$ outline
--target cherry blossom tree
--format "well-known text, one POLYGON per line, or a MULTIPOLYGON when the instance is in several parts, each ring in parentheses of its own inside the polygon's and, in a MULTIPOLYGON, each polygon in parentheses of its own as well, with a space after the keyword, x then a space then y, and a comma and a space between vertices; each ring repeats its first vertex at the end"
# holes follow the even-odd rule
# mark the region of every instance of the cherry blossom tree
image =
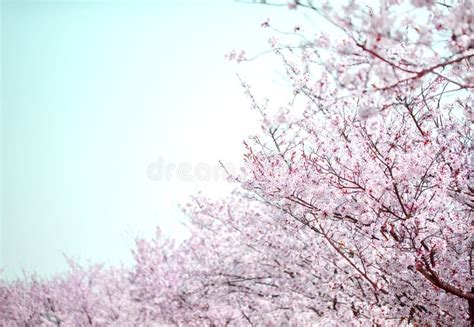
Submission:
MULTIPOLYGON (((260 100, 256 91, 242 78, 242 84, 253 108, 261 116, 261 130, 244 142, 245 154, 241 172, 228 177, 236 186, 235 193, 223 199, 210 199, 198 194, 182 210, 189 218, 190 238, 178 245, 158 233, 152 240, 138 240, 134 252, 135 264, 131 269, 83 268, 72 262, 70 273, 48 280, 29 278, 24 281, 4 282, 0 285, 0 320, 8 326, 53 325, 74 325, 279 326, 283 325, 360 326, 443 326, 474 326, 472 213, 474 204, 472 141, 474 71, 474 9, 471 1, 389 0, 375 3, 348 1, 308 1, 268 2, 265 5, 286 6, 291 10, 305 10, 314 21, 329 23, 338 33, 314 32, 302 24, 284 30, 267 19, 261 26, 271 32, 269 56, 280 58, 290 93, 287 101, 260 100)), ((243 51, 234 51, 227 56, 245 65, 253 65, 243 51)))
POLYGON ((80 326, 91 325, 95 326, 130 325, 136 315, 130 303, 128 294, 129 286, 127 278, 129 273, 123 269, 107 268, 97 265, 86 268, 80 266, 72 260, 68 259, 70 269, 68 273, 46 280, 33 276, 28 276, 23 280, 19 280, 12 282, 3 281, 0 285, 0 321, 2 326, 80 326))
MULTIPOLYGON (((323 34, 309 40, 297 27, 293 30, 305 40, 297 45, 271 42, 277 55, 281 56, 294 92, 292 103, 273 112, 259 105, 245 84, 254 106, 263 116, 262 134, 255 137, 248 147, 246 174, 238 178, 248 189, 288 214, 327 241, 336 255, 348 264, 351 271, 372 291, 375 305, 384 298, 395 307, 397 302, 410 312, 389 314, 410 319, 417 315, 424 321, 442 321, 441 315, 450 316, 457 310, 453 317, 473 317, 471 223, 473 188, 469 179, 472 169, 469 153, 471 146, 473 72, 470 65, 474 62, 473 5, 469 2, 437 3, 433 1, 412 1, 413 8, 400 1, 382 2, 375 8, 351 2, 338 7, 295 1, 289 8, 307 8, 332 24, 342 32, 342 37, 334 40, 323 34)), ((267 20, 262 27, 272 27, 267 20)))

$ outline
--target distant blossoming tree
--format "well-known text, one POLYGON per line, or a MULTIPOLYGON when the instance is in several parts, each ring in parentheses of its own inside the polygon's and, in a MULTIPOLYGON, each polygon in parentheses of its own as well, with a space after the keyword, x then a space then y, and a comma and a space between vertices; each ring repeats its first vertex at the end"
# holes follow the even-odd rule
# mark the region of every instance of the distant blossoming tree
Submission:
MULTIPOLYGON (((292 92, 289 102, 277 107, 266 101, 261 104, 246 83, 242 83, 254 109, 261 115, 262 130, 245 142, 244 166, 239 174, 229 177, 240 186, 225 201, 196 196, 183 210, 190 218, 191 237, 178 246, 158 234, 152 241, 139 240, 134 251, 136 264, 132 269, 81 268, 72 263, 71 274, 44 281, 33 278, 26 281, 2 284, 0 288, 0 318, 7 326, 54 325, 114 325, 241 326, 319 325, 324 326, 474 325, 472 214, 474 203, 472 140, 474 72, 474 7, 471 1, 389 0, 376 3, 319 1, 268 2, 295 10, 306 10, 331 23, 341 34, 333 37, 323 33, 309 36, 300 25, 288 32, 300 42, 278 40, 277 31, 270 41, 274 54, 281 58, 292 92)), ((244 63, 247 59, 244 52, 233 52, 228 57, 244 63)), ((274 28, 268 19, 261 27, 274 28)))

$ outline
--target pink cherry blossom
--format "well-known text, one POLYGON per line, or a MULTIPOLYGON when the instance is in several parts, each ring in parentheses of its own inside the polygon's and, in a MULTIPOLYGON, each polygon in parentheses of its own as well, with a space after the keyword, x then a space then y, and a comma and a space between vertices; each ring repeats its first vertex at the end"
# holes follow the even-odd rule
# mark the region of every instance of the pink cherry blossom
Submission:
MULTIPOLYGON (((228 177, 236 188, 232 194, 221 199, 197 195, 183 206, 191 236, 179 245, 157 232, 151 240, 138 239, 133 250, 134 266, 126 268, 83 267, 70 260, 70 273, 44 280, 31 275, 23 280, 0 282, 0 322, 6 326, 56 325, 63 326, 286 326, 472 326, 474 320, 473 265, 473 235, 472 132, 474 75, 473 10, 470 2, 400 1, 381 1, 371 8, 352 1, 331 2, 302 1, 287 3, 291 10, 299 6, 316 19, 324 19, 342 34, 331 36, 325 31, 311 35, 306 27, 298 34, 274 31, 278 44, 271 42, 272 51, 282 62, 282 71, 290 89, 289 98, 260 101, 243 77, 241 83, 250 105, 259 115, 261 128, 244 141, 244 155, 240 173, 228 177), (287 35, 299 37, 292 41, 287 35)), ((227 58, 252 65, 243 52, 232 51, 227 58)))

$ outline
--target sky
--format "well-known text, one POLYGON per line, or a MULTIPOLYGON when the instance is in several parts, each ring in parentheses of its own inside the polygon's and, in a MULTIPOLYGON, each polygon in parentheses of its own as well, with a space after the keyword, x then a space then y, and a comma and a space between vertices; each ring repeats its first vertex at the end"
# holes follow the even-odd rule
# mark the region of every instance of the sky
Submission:
POLYGON ((131 251, 136 237, 151 237, 159 225, 165 235, 179 239, 186 238, 185 219, 178 207, 197 191, 214 196, 223 196, 232 189, 217 167, 220 159, 232 168, 238 167, 243 151, 242 140, 258 128, 258 124, 240 85, 236 73, 251 83, 260 94, 270 94, 281 85, 275 70, 275 61, 268 55, 243 65, 229 62, 223 56, 233 49, 245 49, 249 55, 268 49, 268 34, 259 27, 268 16, 280 26, 290 28, 297 23, 301 13, 278 7, 244 4, 230 0, 208 1, 38 1, 2 1, 1 12, 1 175, 0 263, 5 278, 17 278, 24 272, 37 272, 41 277, 63 272, 67 267, 64 256, 76 258, 81 262, 102 262, 114 265, 132 263, 131 251))

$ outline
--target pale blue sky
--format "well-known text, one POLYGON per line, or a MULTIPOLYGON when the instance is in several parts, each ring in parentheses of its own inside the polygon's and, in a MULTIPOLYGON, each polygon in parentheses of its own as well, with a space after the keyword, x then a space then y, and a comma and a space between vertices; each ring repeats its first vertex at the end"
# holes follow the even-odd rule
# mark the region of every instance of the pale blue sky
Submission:
POLYGON ((224 194, 229 188, 221 181, 184 180, 171 171, 169 180, 154 181, 147 176, 148 167, 159 160, 167 164, 187 163, 192 170, 205 164, 213 168, 219 159, 237 164, 242 151, 241 140, 257 126, 235 75, 236 70, 261 87, 263 95, 275 76, 270 59, 260 59, 251 66, 239 67, 226 61, 223 54, 233 49, 243 48, 252 54, 266 49, 268 35, 258 27, 267 16, 284 27, 294 26, 298 14, 285 9, 236 3, 231 0, 209 1, 150 1, 146 2, 106 1, 2 1, 2 172, 1 249, 0 264, 9 278, 16 276, 24 269, 46 275, 65 270, 66 265, 62 253, 85 260, 115 264, 131 262, 130 249, 136 236, 150 236, 159 224, 169 236, 183 238, 182 217, 178 207, 191 193, 200 190, 213 194, 224 194))

